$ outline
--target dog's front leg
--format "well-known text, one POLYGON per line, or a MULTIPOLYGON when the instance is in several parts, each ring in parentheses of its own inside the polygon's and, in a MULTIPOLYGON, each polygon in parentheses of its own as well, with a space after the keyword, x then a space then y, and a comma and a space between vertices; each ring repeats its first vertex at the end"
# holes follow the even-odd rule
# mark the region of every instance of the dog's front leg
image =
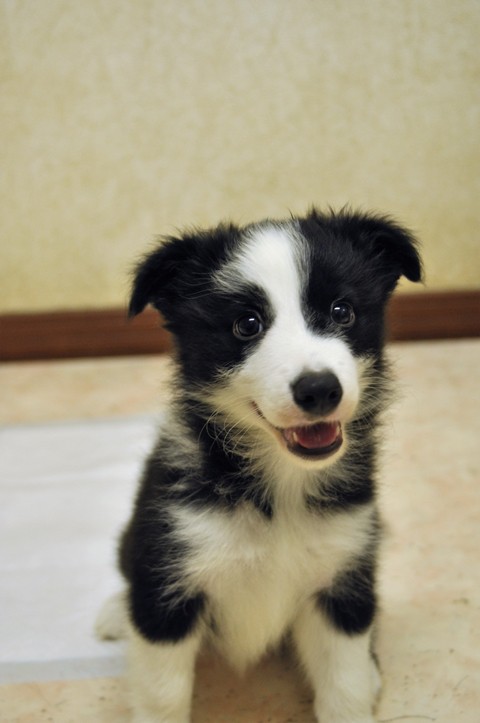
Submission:
POLYGON ((298 654, 314 690, 315 698, 315 713, 319 723, 374 723, 373 709, 380 687, 380 678, 376 664, 371 655, 371 629, 348 633, 340 629, 316 603, 312 601, 302 612, 298 618, 293 629, 293 635, 298 654))
POLYGON ((189 723, 190 716, 195 664, 196 657, 202 637, 196 631, 177 642, 149 642, 129 624, 129 644, 128 657, 130 700, 134 723, 189 723))

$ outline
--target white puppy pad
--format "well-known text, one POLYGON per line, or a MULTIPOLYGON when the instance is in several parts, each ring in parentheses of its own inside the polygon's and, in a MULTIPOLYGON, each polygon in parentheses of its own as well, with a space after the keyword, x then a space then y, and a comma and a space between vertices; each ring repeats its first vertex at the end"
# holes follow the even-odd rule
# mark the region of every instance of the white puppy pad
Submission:
POLYGON ((115 566, 117 538, 129 514, 143 460, 154 439, 156 423, 152 418, 137 418, 0 428, 0 683, 113 675, 121 671, 122 652, 119 645, 97 642, 93 633, 96 616, 106 598, 121 588, 121 580, 115 566))

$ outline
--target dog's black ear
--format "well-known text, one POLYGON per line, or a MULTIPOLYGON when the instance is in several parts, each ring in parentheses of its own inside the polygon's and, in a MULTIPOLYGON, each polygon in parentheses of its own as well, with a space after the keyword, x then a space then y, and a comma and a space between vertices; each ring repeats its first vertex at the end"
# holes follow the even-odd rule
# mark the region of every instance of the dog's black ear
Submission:
POLYGON ((133 287, 129 307, 129 316, 133 317, 141 313, 148 304, 152 304, 157 310, 162 311, 174 292, 177 277, 181 271, 192 250, 192 240, 187 238, 177 238, 169 237, 162 242, 158 249, 147 255, 138 265, 135 271, 133 287))
POLYGON ((422 264, 418 250, 418 242, 412 233, 389 217, 368 213, 357 213, 346 209, 337 213, 333 212, 329 215, 324 215, 313 209, 310 217, 325 228, 330 228, 339 237, 347 240, 365 256, 377 274, 377 278, 383 279, 385 288, 388 294, 394 289, 400 277, 404 276, 411 281, 418 282, 423 278, 422 264))
POLYGON ((413 282, 420 282, 423 277, 423 270, 418 248, 418 242, 411 232, 398 224, 393 220, 387 217, 367 216, 364 221, 364 232, 367 238, 367 248, 369 245, 373 257, 379 264, 383 271, 390 280, 393 288, 401 276, 405 276, 409 280, 413 282))
POLYGON ((147 255, 138 265, 135 272, 132 293, 129 306, 129 316, 132 317, 142 312, 147 305, 151 304, 166 317, 177 314, 180 306, 188 304, 189 300, 205 290, 205 285, 214 272, 228 255, 231 248, 237 243, 239 236, 239 229, 231 224, 222 224, 216 228, 204 231, 191 231, 182 236, 165 238, 156 250, 147 255))

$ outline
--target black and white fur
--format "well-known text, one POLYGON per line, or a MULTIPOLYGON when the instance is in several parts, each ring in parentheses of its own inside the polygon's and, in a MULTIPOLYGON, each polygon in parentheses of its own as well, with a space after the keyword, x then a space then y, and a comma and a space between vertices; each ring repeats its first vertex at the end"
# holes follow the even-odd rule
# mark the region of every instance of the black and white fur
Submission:
POLYGON ((128 589, 105 607, 97 627, 108 638, 126 632, 129 643, 129 685, 135 723, 186 723, 190 718, 195 659, 202 644, 211 643, 240 671, 286 639, 290 642, 313 689, 315 714, 320 723, 371 723, 379 682, 371 641, 376 608, 375 573, 380 530, 375 495, 377 420, 388 400, 389 374, 383 354, 385 305, 400 276, 419 282, 422 268, 412 235, 387 217, 347 212, 322 214, 314 210, 305 217, 278 222, 267 221, 242 228, 230 225, 167 239, 138 266, 129 313, 136 316, 149 303, 161 312, 176 342, 176 394, 155 447, 146 464, 131 521, 122 538, 120 560, 128 589))

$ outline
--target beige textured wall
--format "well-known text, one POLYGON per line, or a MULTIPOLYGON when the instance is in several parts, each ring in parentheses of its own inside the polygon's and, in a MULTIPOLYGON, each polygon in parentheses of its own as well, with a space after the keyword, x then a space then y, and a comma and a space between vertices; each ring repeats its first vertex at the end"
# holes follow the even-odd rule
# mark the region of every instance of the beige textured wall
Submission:
POLYGON ((480 54, 480 4, 479 0, 116 0, 0 0, 1 104, 1 208, 0 311, 116 306, 126 301, 128 268, 155 236, 189 224, 210 224, 227 217, 243 221, 304 211, 312 202, 339 207, 346 203, 393 213, 419 233, 424 243, 429 289, 471 287, 479 284, 478 213, 480 194, 480 54))

